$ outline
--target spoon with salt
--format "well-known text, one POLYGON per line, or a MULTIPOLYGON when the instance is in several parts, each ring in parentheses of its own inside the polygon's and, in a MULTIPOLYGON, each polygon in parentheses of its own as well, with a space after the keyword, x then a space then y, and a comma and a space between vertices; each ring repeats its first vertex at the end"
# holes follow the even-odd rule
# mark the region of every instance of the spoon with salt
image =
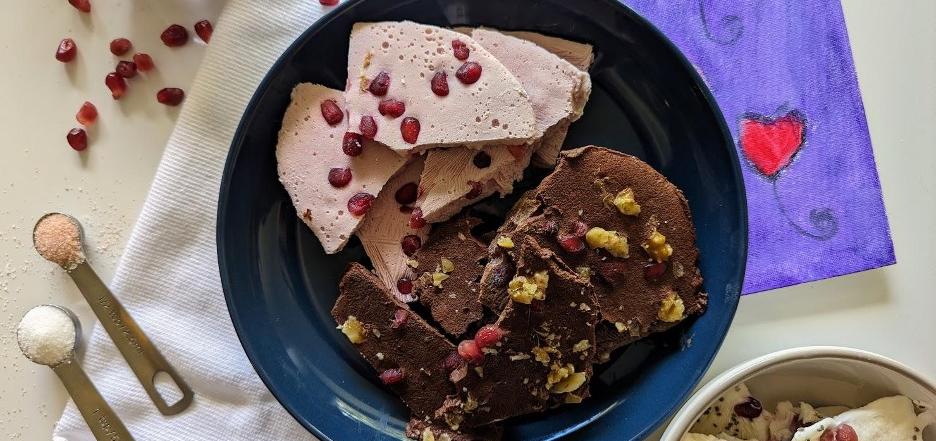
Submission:
POLYGON ((164 415, 179 414, 193 402, 193 392, 175 370, 156 348, 136 322, 119 302, 87 262, 82 243, 83 231, 79 222, 73 217, 59 213, 48 213, 38 220, 33 231, 34 246, 42 257, 60 266, 71 276, 97 317, 159 411, 164 415), (163 399, 155 385, 156 375, 161 372, 167 373, 183 396, 171 406, 163 399))
POLYGON ((75 355, 80 345, 80 324, 76 316, 68 309, 55 305, 39 305, 29 310, 22 319, 16 329, 17 341, 21 351, 30 361, 50 367, 62 382, 97 440, 102 441, 130 441, 134 439, 116 414, 103 398, 75 359, 75 355))

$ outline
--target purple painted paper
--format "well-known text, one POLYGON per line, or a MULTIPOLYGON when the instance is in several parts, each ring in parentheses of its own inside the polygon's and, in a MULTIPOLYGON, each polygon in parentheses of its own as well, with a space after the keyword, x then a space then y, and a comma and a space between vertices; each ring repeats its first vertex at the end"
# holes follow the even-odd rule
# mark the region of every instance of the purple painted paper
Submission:
POLYGON ((627 0, 623 1, 662 30, 695 65, 714 94, 738 146, 747 192, 749 211, 749 253, 743 293, 752 293, 889 265, 896 263, 867 125, 840 2, 830 0, 627 0))

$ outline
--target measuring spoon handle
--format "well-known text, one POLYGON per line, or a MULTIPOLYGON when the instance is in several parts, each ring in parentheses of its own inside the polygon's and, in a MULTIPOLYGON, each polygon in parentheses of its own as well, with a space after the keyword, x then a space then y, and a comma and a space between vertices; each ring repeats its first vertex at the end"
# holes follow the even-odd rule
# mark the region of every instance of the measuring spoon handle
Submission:
POLYGON ((77 362, 72 359, 59 364, 52 368, 66 388, 97 441, 130 441, 135 440, 116 414, 103 398, 77 362))

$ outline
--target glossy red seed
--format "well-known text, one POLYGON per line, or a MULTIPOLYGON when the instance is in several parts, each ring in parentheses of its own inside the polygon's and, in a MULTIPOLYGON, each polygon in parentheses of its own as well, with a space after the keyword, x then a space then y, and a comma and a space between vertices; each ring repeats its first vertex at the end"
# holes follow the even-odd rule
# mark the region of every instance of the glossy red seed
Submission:
POLYGON ((68 0, 69 4, 70 4, 77 9, 82 12, 89 13, 91 10, 91 5, 90 0, 68 0))
POLYGON ((213 27, 209 20, 202 20, 195 23, 194 28, 196 34, 206 43, 210 41, 213 31, 213 27))
POLYGON ((165 105, 172 106, 176 106, 180 104, 184 99, 184 91, 179 88, 163 88, 156 93, 157 101, 165 105))
POLYGON ((342 150, 346 155, 354 157, 359 155, 363 152, 362 135, 351 132, 346 132, 343 138, 342 145, 342 150))
POLYGON ((400 293, 405 294, 411 294, 413 287, 413 282, 409 278, 403 277, 397 281, 397 288, 400 293))
POLYGON ((378 110, 381 115, 388 116, 395 118, 402 116, 405 112, 405 104, 401 101, 389 98, 387 98, 380 101, 378 105, 378 110))
POLYGON ((656 262, 645 265, 643 269, 643 274, 645 279, 653 281, 658 280, 664 275, 667 268, 666 262, 656 262))
POLYGON ((734 406, 734 412, 739 416, 750 419, 754 419, 760 416, 763 410, 761 403, 753 397, 748 397, 748 399, 734 406))
POLYGON ((138 71, 144 72, 152 70, 155 66, 153 60, 151 56, 145 53, 138 53, 133 55, 133 62, 136 64, 138 71))
POLYGON ((409 227, 413 229, 420 229, 426 226, 427 222, 423 217, 423 213, 421 208, 417 207, 412 210, 409 222, 409 227))
POLYGON ((178 47, 186 44, 188 40, 188 33, 185 27, 177 24, 172 24, 161 33, 160 38, 165 45, 171 47, 178 47))
POLYGON ((401 248, 405 255, 410 256, 414 254, 420 249, 422 244, 420 236, 414 235, 406 235, 401 240, 401 248))
POLYGON ((577 253, 583 251, 585 247, 584 241, 580 238, 575 236, 567 235, 562 236, 558 237, 558 241, 561 247, 567 252, 573 253, 577 253))
POLYGON ((470 51, 466 44, 460 40, 456 39, 452 41, 453 53, 456 59, 464 61, 469 57, 470 51))
POLYGON ((81 124, 87 126, 93 125, 96 121, 98 114, 97 110, 93 103, 86 101, 82 105, 79 110, 76 114, 76 120, 81 124))
POLYGON ((577 237, 584 237, 588 230, 588 226, 584 222, 578 221, 574 222, 572 230, 572 234, 577 237))
POLYGON ((420 132, 420 125, 419 121, 415 118, 411 117, 407 117, 402 120, 401 125, 401 133, 402 137, 407 143, 414 144, 416 143, 420 132))
POLYGON ((331 168, 328 174, 328 182, 334 187, 338 188, 342 188, 348 185, 352 179, 352 173, 350 168, 331 168))
POLYGON ((474 340, 465 340, 460 342, 457 348, 458 353, 461 358, 469 363, 477 365, 482 363, 484 360, 484 355, 480 348, 474 340))
POLYGON ((410 182, 403 185, 396 191, 395 195, 395 199, 399 204, 404 205, 411 204, 417 200, 418 185, 414 182, 410 182))
POLYGON ((464 84, 469 85, 477 82, 481 75, 482 71, 481 65, 475 62, 465 62, 456 72, 456 77, 464 84))
POLYGON ((843 423, 836 428, 836 441, 859 441, 858 435, 852 426, 843 423))
POLYGON ((319 0, 320 4, 324 6, 333 6, 338 4, 339 2, 339 0, 319 0))
POLYGON ((378 128, 376 122, 373 117, 366 115, 362 116, 359 124, 359 130, 364 138, 372 140, 374 139, 377 133, 378 128))
POLYGON ((380 71, 370 83, 368 89, 373 95, 378 96, 383 96, 387 94, 389 88, 390 82, 390 77, 388 73, 384 71, 380 71))
POLYGON ((404 372, 400 369, 389 369, 382 371, 379 377, 383 383, 387 385, 391 385, 396 384, 402 382, 404 378, 404 372))
POLYGON ((477 181, 467 181, 470 188, 468 192, 465 195, 465 199, 472 200, 480 196, 483 190, 483 187, 481 183, 477 181))
POLYGON ((137 76, 137 68, 136 64, 130 61, 119 61, 117 65, 115 70, 117 74, 124 78, 131 78, 137 76))
POLYGON ((77 51, 77 46, 75 42, 70 38, 64 38, 60 43, 57 48, 56 52, 55 57, 59 62, 67 63, 71 61, 75 58, 77 51))
POLYGON ((126 92, 127 88, 127 84, 124 78, 113 72, 106 75, 105 80, 105 84, 111 92, 113 100, 120 99, 126 92))
MULTIPOLYGON (((406 323, 408 319, 408 314, 406 310, 402 309, 396 309, 393 316, 390 327, 393 329, 398 329, 406 323)), ((412 282, 405 278, 401 278, 398 284, 398 288, 402 294, 409 294, 412 290, 412 282), (409 283, 409 292, 404 292, 403 288, 399 288, 400 283, 405 280, 409 283)))
POLYGON ((453 351, 443 360, 442 367, 445 371, 450 372, 464 366, 465 361, 460 355, 458 351, 453 351))
POLYGON ((502 330, 496 325, 491 324, 481 327, 476 333, 474 339, 478 347, 482 349, 488 347, 493 346, 500 341, 504 334, 502 330))
POLYGON ((86 149, 88 145, 87 140, 87 135, 85 130, 80 128, 74 128, 70 130, 66 136, 66 139, 68 143, 74 150, 78 151, 82 151, 86 149))
POLYGON ((344 112, 339 107, 335 101, 331 99, 327 99, 320 103, 320 110, 323 117, 329 125, 335 125, 341 122, 344 117, 344 112))
POLYGON ((488 153, 483 151, 479 151, 479 152, 475 154, 472 161, 474 166, 480 169, 488 168, 491 164, 491 157, 488 153))
POLYGON ((446 72, 441 70, 436 72, 432 78, 430 83, 431 89, 435 95, 440 96, 447 96, 449 93, 449 89, 446 72))
POLYGON ((363 216, 368 212, 372 205, 375 197, 369 193, 359 192, 350 198, 347 204, 348 211, 354 216, 363 216))
POLYGON ((109 47, 111 53, 117 56, 121 56, 127 53, 131 49, 132 45, 131 41, 125 38, 116 38, 110 42, 109 47))

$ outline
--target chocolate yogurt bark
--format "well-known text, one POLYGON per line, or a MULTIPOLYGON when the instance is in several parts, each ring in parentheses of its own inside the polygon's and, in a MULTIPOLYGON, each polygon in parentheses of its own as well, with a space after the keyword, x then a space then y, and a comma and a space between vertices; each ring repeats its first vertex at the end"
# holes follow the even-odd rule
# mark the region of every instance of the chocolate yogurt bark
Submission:
MULTIPOLYGON (((573 270, 589 277, 597 295, 601 319, 596 331, 600 359, 606 359, 613 350, 653 333, 668 329, 686 318, 704 312, 708 297, 701 290, 702 279, 698 267, 698 251, 695 244, 695 232, 687 203, 681 191, 651 167, 635 157, 600 147, 590 146, 564 152, 555 171, 525 198, 526 208, 507 221, 498 234, 517 240, 532 236, 541 246, 551 249, 573 270)), ((481 302, 495 310, 503 306, 504 273, 511 269, 512 260, 505 252, 491 246, 491 259, 482 278, 481 302)))
POLYGON ((292 100, 285 113, 279 133, 276 154, 279 179, 289 194, 300 218, 316 235, 326 253, 332 254, 341 250, 362 221, 370 203, 387 181, 406 161, 384 146, 365 140, 358 140, 359 154, 351 157, 343 152, 342 145, 348 128, 343 93, 317 84, 301 83, 294 88, 291 95, 292 100), (332 173, 333 169, 341 173, 332 173))
POLYGON ((455 347, 440 333, 392 295, 377 277, 360 264, 351 263, 338 286, 340 294, 331 312, 340 329, 365 359, 376 371, 382 382, 401 398, 416 418, 424 418, 444 404, 446 394, 451 394, 454 390, 442 363, 455 351, 455 347))
POLYGON ((423 441, 498 441, 502 439, 503 429, 498 425, 492 425, 475 428, 467 430, 452 430, 444 423, 439 423, 424 419, 411 419, 406 426, 406 436, 412 439, 423 441))

